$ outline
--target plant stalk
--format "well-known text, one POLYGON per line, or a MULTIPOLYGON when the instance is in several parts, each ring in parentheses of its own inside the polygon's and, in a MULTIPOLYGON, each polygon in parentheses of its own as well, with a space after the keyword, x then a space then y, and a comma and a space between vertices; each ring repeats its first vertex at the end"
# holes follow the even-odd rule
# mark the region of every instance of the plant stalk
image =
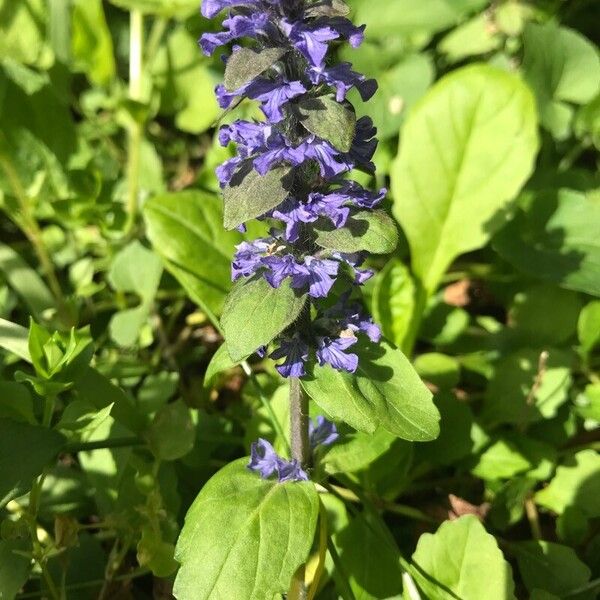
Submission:
MULTIPOLYGON (((125 228, 126 235, 130 234, 135 224, 138 210, 139 182, 141 144, 143 134, 142 125, 132 117, 132 121, 129 125, 128 132, 127 192, 127 220, 125 228)), ((137 103, 142 101, 143 45, 144 32, 143 14, 137 9, 133 9, 130 14, 130 52, 129 75, 129 98, 137 103)))
POLYGON ((308 428, 309 415, 308 400, 302 389, 299 378, 292 377, 290 380, 290 390, 289 394, 290 406, 290 428, 291 448, 292 458, 298 461, 304 470, 310 466, 310 450, 308 428))

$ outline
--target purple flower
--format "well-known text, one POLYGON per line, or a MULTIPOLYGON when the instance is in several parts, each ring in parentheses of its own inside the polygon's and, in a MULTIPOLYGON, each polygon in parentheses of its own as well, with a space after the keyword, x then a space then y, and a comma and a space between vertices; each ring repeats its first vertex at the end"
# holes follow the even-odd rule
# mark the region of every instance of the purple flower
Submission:
POLYGON ((243 276, 247 277, 252 275, 261 267, 263 258, 269 247, 269 243, 263 239, 259 239, 252 242, 243 242, 236 246, 236 251, 232 265, 232 280, 234 281, 243 276))
POLYGON ((317 343, 317 350, 316 354, 319 365, 329 364, 335 369, 354 373, 358 366, 358 355, 344 352, 357 342, 357 338, 353 336, 335 338, 325 337, 318 338, 317 343))
POLYGON ((292 338, 281 340, 280 345, 270 356, 274 361, 285 357, 285 361, 280 365, 276 366, 277 371, 284 377, 301 377, 305 375, 305 370, 304 363, 308 360, 309 352, 309 346, 303 341, 297 332, 292 338))
POLYGON ((293 44, 305 57, 311 65, 318 67, 322 65, 326 54, 328 50, 328 46, 327 42, 339 38, 340 34, 335 30, 329 26, 307 25, 300 23, 290 24, 283 21, 282 28, 293 44))
POLYGON ((260 0, 202 0, 201 12, 204 17, 211 19, 217 15, 220 12, 226 8, 231 8, 240 6, 255 7, 259 7, 261 3, 260 0))
POLYGON ((217 47, 224 45, 236 39, 243 37, 248 37, 255 38, 262 34, 266 34, 269 27, 269 16, 264 13, 255 13, 250 16, 237 15, 224 20, 223 24, 226 30, 218 33, 206 33, 202 35, 199 41, 201 47, 204 54, 208 56, 212 55, 217 47))
POLYGON ((363 101, 367 101, 374 95, 377 90, 377 83, 372 79, 369 80, 359 73, 352 70, 350 63, 342 63, 329 67, 313 67, 309 70, 308 75, 312 83, 317 84, 324 83, 336 89, 336 98, 338 102, 342 102, 350 90, 355 87, 359 92, 363 101))
POLYGON ((272 445, 266 440, 260 438, 251 445, 251 455, 247 468, 259 474, 263 479, 267 479, 275 473, 280 483, 291 481, 308 481, 308 475, 300 466, 296 460, 287 461, 277 455, 272 445))
POLYGON ((304 287, 307 283, 309 287, 308 294, 314 298, 323 298, 327 296, 335 281, 338 271, 339 263, 333 260, 325 259, 318 259, 312 256, 305 257, 305 264, 308 271, 308 276, 296 276, 292 284, 293 287, 304 287))
POLYGON ((313 450, 320 445, 325 446, 333 444, 339 437, 335 424, 327 420, 324 416, 319 415, 314 422, 312 419, 309 423, 309 437, 310 445, 313 450))
POLYGON ((265 278, 270 285, 274 288, 279 288, 285 278, 291 277, 294 281, 298 278, 307 278, 309 274, 307 268, 302 265, 297 263, 295 257, 290 254, 280 256, 275 255, 267 257, 263 260, 263 264, 269 269, 265 274, 265 278))
POLYGON ((260 473, 261 477, 265 479, 270 477, 274 472, 278 471, 280 460, 273 447, 269 442, 263 439, 260 439, 251 445, 251 452, 250 461, 248 465, 249 469, 254 471, 260 473))

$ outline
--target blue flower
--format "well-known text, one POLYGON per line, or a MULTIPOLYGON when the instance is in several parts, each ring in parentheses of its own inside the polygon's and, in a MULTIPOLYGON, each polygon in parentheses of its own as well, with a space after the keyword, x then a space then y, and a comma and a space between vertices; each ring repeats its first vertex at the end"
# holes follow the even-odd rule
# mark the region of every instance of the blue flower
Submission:
POLYGON ((327 446, 333 444, 339 437, 335 424, 329 421, 319 414, 316 419, 309 422, 309 437, 310 445, 313 450, 318 446, 327 446))
POLYGON ((266 440, 260 438, 251 445, 250 461, 247 466, 248 469, 257 473, 264 479, 270 478, 273 474, 277 475, 279 482, 283 483, 290 481, 308 481, 308 476, 296 460, 288 461, 278 456, 271 444, 266 440))

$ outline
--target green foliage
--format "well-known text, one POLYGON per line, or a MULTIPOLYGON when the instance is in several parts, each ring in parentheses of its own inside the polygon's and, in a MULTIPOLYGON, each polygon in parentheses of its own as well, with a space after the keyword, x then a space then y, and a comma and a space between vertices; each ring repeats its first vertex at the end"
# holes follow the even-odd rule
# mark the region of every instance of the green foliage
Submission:
POLYGON ((360 369, 353 375, 318 366, 303 380, 311 419, 323 414, 337 423, 338 441, 314 450, 309 484, 263 480, 245 468, 250 444, 261 436, 285 459, 291 455, 289 388, 268 357, 254 352, 315 308, 286 284, 274 290, 263 279, 231 282, 231 261, 237 244, 266 234, 275 223, 267 218, 238 232, 241 222, 269 213, 298 188, 305 173, 285 166, 262 177, 245 163, 222 194, 214 169, 233 154, 218 144, 218 127, 239 118, 264 119, 255 101, 222 111, 213 92, 220 81, 233 90, 255 76, 277 73, 282 52, 254 44, 238 49, 228 63, 201 55, 197 39, 218 26, 198 15, 199 0, 0 0, 0 598, 82 599, 170 594, 180 599, 292 600, 291 577, 305 563, 310 600, 469 599, 593 599, 600 589, 600 463, 596 430, 600 422, 600 161, 600 66, 595 3, 512 0, 330 0, 309 3, 308 14, 347 16, 367 29, 360 49, 337 43, 327 64, 346 60, 380 86, 368 105, 352 89, 348 104, 333 102, 333 89, 323 86, 320 97, 288 104, 297 126, 349 152, 360 116, 370 115, 378 129, 377 172, 352 174, 368 189, 390 189, 380 212, 355 211, 344 228, 335 231, 324 218, 311 225, 318 234, 314 253, 369 251, 374 277, 352 300, 366 304, 383 333, 383 344, 356 345, 360 369))
POLYGON ((385 344, 365 346, 358 350, 359 366, 355 376, 334 369, 329 366, 315 368, 313 376, 302 380, 302 386, 309 396, 330 416, 345 422, 358 430, 372 433, 380 426, 396 436, 413 441, 429 441, 436 438, 439 433, 439 415, 431 400, 431 394, 424 385, 402 352, 385 344))
POLYGON ((438 598, 461 598, 465 600, 480 598, 502 598, 507 600, 515 598, 510 566, 505 560, 493 536, 487 533, 482 524, 473 516, 465 516, 453 521, 444 523, 435 534, 424 534, 420 539, 413 557, 413 576, 425 593, 438 598), (424 573, 430 577, 425 578, 424 573))
POLYGON ((273 481, 262 480, 247 470, 243 459, 231 464, 219 472, 206 484, 189 511, 177 547, 176 558, 181 565, 175 584, 174 594, 180 598, 212 598, 225 595, 241 598, 270 598, 275 594, 287 591, 291 579, 296 570, 307 558, 315 531, 318 512, 318 496, 312 483, 279 484, 273 481), (199 570, 205 575, 198 579, 199 570))
POLYGON ((487 66, 472 66, 456 71, 437 84, 412 112, 404 130, 401 149, 392 171, 392 190, 397 200, 394 205, 394 212, 405 232, 411 246, 413 269, 427 291, 433 292, 446 269, 459 254, 482 247, 489 239, 492 232, 501 226, 504 212, 531 172, 537 149, 536 115, 531 93, 517 77, 487 66))

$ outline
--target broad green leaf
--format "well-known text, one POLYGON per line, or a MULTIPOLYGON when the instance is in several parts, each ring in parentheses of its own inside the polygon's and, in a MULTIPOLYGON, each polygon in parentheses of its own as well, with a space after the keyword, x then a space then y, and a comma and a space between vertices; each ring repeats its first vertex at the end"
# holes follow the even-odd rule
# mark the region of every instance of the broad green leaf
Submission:
POLYGON ((276 47, 274 48, 267 48, 257 51, 247 48, 241 48, 232 53, 227 61, 224 78, 224 83, 227 90, 232 91, 236 90, 260 75, 266 70, 273 66, 286 53, 285 49, 276 47))
POLYGON ((393 3, 383 3, 377 6, 377 11, 369 0, 351 0, 347 2, 355 9, 354 22, 367 24, 367 30, 371 36, 378 37, 399 33, 412 36, 435 33, 456 24, 466 15, 486 6, 486 0, 425 0, 418 2, 411 0, 397 0, 393 3))
POLYGON ((236 366, 238 363, 231 360, 227 348, 226 344, 222 344, 217 350, 211 359, 206 369, 204 376, 204 386, 209 387, 212 385, 217 375, 236 366))
POLYGON ((524 508, 525 502, 530 496, 537 483, 534 479, 531 479, 526 476, 520 476, 509 480, 503 484, 501 488, 495 493, 489 515, 489 519, 493 527, 503 531, 519 522, 524 517, 524 508))
POLYGON ((593 99, 600 86, 600 58, 597 48, 588 40, 576 31, 551 22, 543 25, 531 23, 526 26, 523 37, 524 56, 523 61, 523 72, 526 80, 535 92, 542 124, 560 139, 568 137, 574 111, 568 103, 583 104, 593 99))
POLYGON ((54 460, 66 442, 64 436, 52 430, 46 428, 1 418, 0 423, 0 508, 4 507, 10 500, 29 491, 34 478, 41 474, 44 468, 54 460))
POLYGON ((555 476, 548 486, 538 492, 535 497, 536 503, 560 515, 570 507, 575 507, 581 510, 587 517, 592 518, 600 516, 600 505, 598 501, 600 494, 600 455, 592 449, 580 451, 566 460, 557 468, 555 476))
POLYGON ((182 400, 177 401, 163 406, 156 414, 146 434, 150 449, 156 458, 160 460, 175 460, 184 456, 192 449, 195 439, 195 428, 188 408, 182 400))
POLYGON ((511 568, 504 558, 494 537, 487 532, 479 520, 474 516, 469 515, 442 524, 435 534, 422 534, 412 559, 416 566, 412 570, 413 577, 426 597, 438 600, 454 600, 458 597, 462 600, 513 600, 515 596, 511 568), (428 577, 423 576, 422 571, 426 573, 428 577))
POLYGON ((312 482, 292 482, 281 484, 273 480, 263 480, 256 474, 246 469, 247 459, 241 459, 224 468, 211 478, 201 491, 186 516, 185 523, 177 544, 176 559, 181 565, 174 585, 174 595, 179 600, 205 600, 223 598, 262 600, 287 592, 296 569, 306 561, 312 545, 318 514, 318 496, 312 482))
POLYGON ((350 521, 348 525, 335 536, 335 542, 345 574, 349 579, 349 583, 355 597, 364 600, 375 600, 393 598, 399 598, 402 590, 402 572, 400 568, 400 554, 395 542, 389 530, 385 524, 376 514, 363 512, 350 521))
POLYGON ((578 331, 578 336, 582 349, 588 354, 593 348, 597 346, 600 341, 600 301, 592 301, 583 308, 580 314, 577 327, 578 331))
POLYGON ((393 443, 397 438, 381 426, 374 433, 356 432, 344 435, 331 446, 321 461, 328 473, 352 473, 364 469, 390 449, 393 443))
POLYGON ((55 300, 42 278, 22 259, 20 255, 7 245, 0 243, 0 272, 2 272, 7 282, 29 307, 33 314, 37 319, 41 319, 44 312, 51 308, 55 307, 55 300))
MULTIPOLYGON (((424 54, 414 54, 409 56, 393 60, 390 66, 381 70, 375 69, 369 60, 369 68, 366 72, 372 77, 376 79, 378 84, 378 91, 372 99, 359 109, 359 114, 371 116, 378 130, 378 136, 382 139, 397 138, 400 127, 414 105, 426 92, 434 81, 435 75, 435 70, 433 62, 430 57, 424 54)), ((371 52, 377 55, 381 55, 383 49, 378 45, 371 48, 371 52)), ((348 55, 349 60, 354 61, 354 54, 357 50, 351 49, 352 53, 348 55)), ((353 94, 353 99, 356 98, 357 106, 360 106, 359 97, 353 94)))
POLYGON ((114 404, 110 404, 99 411, 93 405, 81 400, 76 400, 69 403, 62 413, 60 420, 55 427, 71 442, 87 441, 102 424, 109 417, 114 404))
POLYGON ((28 388, 24 385, 10 381, 0 381, 0 418, 8 418, 13 420, 32 424, 36 424, 36 419, 34 415, 34 403, 28 388))
POLYGON ((111 416, 116 421, 131 432, 139 433, 146 425, 143 417, 137 410, 132 399, 119 387, 107 377, 92 367, 87 367, 78 373, 73 388, 80 399, 95 407, 97 411, 102 411, 112 404, 111 416))
POLYGON ((141 567, 145 567, 151 570, 156 577, 164 578, 168 577, 176 571, 178 566, 174 558, 175 546, 163 540, 159 532, 148 526, 143 529, 141 538, 136 547, 136 557, 141 567))
POLYGON ((429 293, 434 291, 448 266, 460 254, 482 247, 502 222, 504 212, 532 171, 538 145, 534 99, 528 89, 516 76, 489 66, 475 65, 456 70, 436 84, 413 110, 404 127, 400 152, 392 170, 392 189, 395 200, 393 210, 407 236, 411 248, 413 269, 429 293))
POLYGON ((494 27, 491 19, 489 13, 481 13, 453 30, 442 39, 438 46, 438 50, 445 54, 450 62, 457 62, 471 56, 479 55, 488 53, 498 48, 502 43, 502 39, 494 27))
POLYGON ((324 367, 315 366, 313 376, 302 380, 302 386, 308 395, 328 414, 336 420, 340 420, 359 430, 372 433, 380 426, 397 436, 410 441, 430 441, 439 435, 439 414, 432 401, 431 394, 416 373, 408 360, 401 351, 383 343, 378 346, 369 344, 355 350, 359 357, 359 366, 355 375, 333 369, 328 365, 324 367))
POLYGON ((303 97, 297 104, 298 117, 301 123, 307 131, 331 143, 334 147, 343 152, 348 152, 354 140, 356 127, 356 114, 351 104, 338 102, 333 96, 303 97))
POLYGON ((14 600, 24 584, 27 580, 32 567, 30 558, 24 554, 31 551, 29 540, 14 539, 16 540, 7 539, 9 540, 0 540, 0 597, 3 600, 14 600))
MULTIPOLYGON (((528 591, 532 592, 536 589, 545 591, 554 594, 560 598, 564 597, 570 592, 586 584, 590 580, 591 571, 577 556, 574 550, 566 546, 550 542, 533 540, 510 544, 510 549, 516 556, 520 572, 528 591)), ((577 595, 577 598, 592 600, 595 594, 577 595)))
POLYGON ((15 323, 0 318, 0 347, 11 352, 26 361, 31 363, 31 358, 28 347, 28 338, 29 334, 27 329, 15 323))
POLYGON ((494 247, 502 257, 520 270, 540 279, 552 281, 566 288, 585 292, 600 297, 600 245, 597 232, 597 224, 600 220, 600 196, 591 192, 586 194, 564 188, 546 190, 534 193, 525 197, 515 217, 494 239, 494 247))
POLYGON ((160 113, 166 115, 175 115, 175 124, 180 130, 192 133, 200 133, 210 128, 218 118, 221 111, 215 98, 214 89, 220 79, 217 73, 211 69, 208 59, 202 56, 198 49, 197 41, 184 26, 178 26, 166 37, 166 41, 160 46, 149 68, 155 85, 160 92, 160 113))
POLYGON ((529 346, 536 345, 559 345, 566 342, 575 335, 579 314, 582 308, 582 302, 578 294, 546 284, 537 284, 517 293, 509 310, 509 322, 517 337, 529 346))
POLYGON ((48 67, 52 61, 52 54, 50 50, 45 44, 46 8, 43 0, 24 0, 17 2, 13 0, 0 0, 0 60, 8 57, 22 63, 31 65, 35 64, 48 67))
POLYGON ((399 259, 394 258, 376 275, 372 299, 372 308, 374 320, 382 329, 384 336, 400 348, 404 347, 410 328, 415 308, 415 286, 408 269, 399 259))
POLYGON ((559 407, 567 401, 571 380, 570 370, 571 356, 563 351, 552 349, 543 350, 523 349, 506 356, 497 365, 494 375, 487 388, 485 401, 481 415, 482 419, 488 424, 507 423, 528 423, 554 417, 559 407), (547 352, 546 358, 541 354, 547 352))
POLYGON ((518 474, 528 471, 532 466, 531 462, 525 457, 515 445, 508 440, 504 439, 500 439, 487 448, 479 458, 477 463, 471 471, 475 476, 485 480, 506 479, 512 478, 518 474))
POLYGON ((147 229, 147 234, 155 249, 163 259, 166 269, 176 277, 194 302, 211 313, 220 314, 227 293, 231 286, 231 261, 235 245, 243 240, 239 232, 227 232, 223 230, 220 201, 215 195, 195 190, 159 195, 147 201, 144 207, 144 213, 147 229))
POLYGON ((75 0, 72 4, 72 19, 71 52, 76 68, 85 72, 91 82, 98 85, 108 85, 115 76, 115 62, 111 35, 107 25, 102 0, 75 0))
POLYGON ((235 283, 226 301, 221 320, 228 352, 232 361, 241 361, 261 347, 268 344, 280 333, 296 320, 306 304, 306 294, 300 294, 290 287, 289 280, 285 280, 279 288, 272 288, 262 276, 248 281, 241 279, 235 283))
POLYGON ((593 383, 586 386, 582 394, 579 394, 575 400, 577 414, 583 418, 600 423, 600 383, 593 383))
POLYGON ((394 221, 383 210, 361 211, 348 218, 344 227, 338 228, 331 226, 326 228, 316 227, 317 234, 316 243, 322 247, 346 253, 352 253, 364 251, 375 254, 388 254, 394 251, 398 242, 398 232, 394 221))
POLYGON ((119 292, 135 293, 140 297, 140 303, 137 307, 123 310, 112 315, 109 327, 111 338, 121 346, 133 346, 139 340, 142 328, 146 323, 153 304, 155 295, 159 285, 162 272, 161 260, 155 253, 142 246, 138 241, 134 241, 120 251, 115 257, 111 265, 108 278, 113 288, 119 292))
POLYGON ((143 13, 154 14, 164 17, 169 17, 186 18, 198 10, 198 2, 195 0, 108 0, 113 4, 127 11, 138 10, 143 13))
POLYGON ((457 359, 444 354, 432 352, 423 354, 415 358, 414 363, 414 367, 421 378, 425 381, 432 384, 438 388, 445 390, 450 390, 458 384, 460 377, 460 365, 457 359))
POLYGON ((223 191, 224 211, 224 225, 226 229, 234 229, 250 220, 263 215, 283 202, 290 193, 294 179, 294 174, 290 167, 276 167, 272 169, 263 176, 253 169, 251 162, 247 162, 233 177, 223 191))
POLYGON ((417 447, 418 456, 436 465, 449 465, 472 454, 475 445, 472 432, 474 421, 473 413, 467 403, 459 401, 453 394, 446 392, 434 395, 434 402, 441 415, 441 424, 439 437, 431 442, 417 447))

